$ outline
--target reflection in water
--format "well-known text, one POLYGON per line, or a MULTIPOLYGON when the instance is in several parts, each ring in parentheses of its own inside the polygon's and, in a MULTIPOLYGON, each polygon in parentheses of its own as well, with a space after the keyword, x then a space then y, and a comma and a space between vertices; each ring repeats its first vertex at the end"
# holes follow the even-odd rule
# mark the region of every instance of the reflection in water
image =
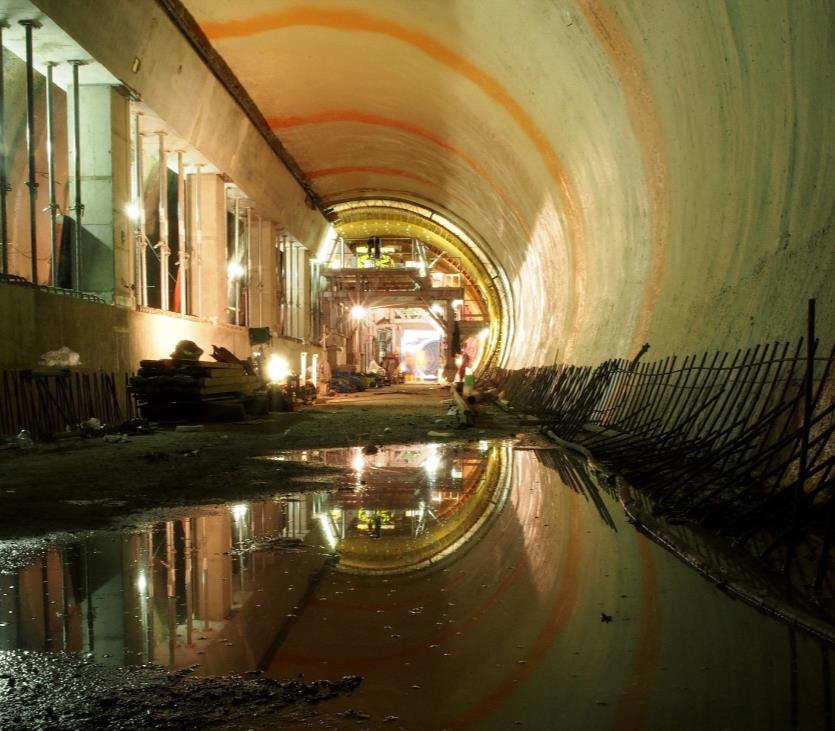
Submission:
POLYGON ((365 676, 356 697, 332 702, 330 711, 357 707, 371 714, 364 728, 389 728, 385 716, 398 715, 404 728, 507 729, 522 721, 528 728, 551 728, 557 718, 565 728, 798 728, 831 726, 831 650, 733 601, 631 529, 597 473, 559 451, 515 451, 506 444, 473 443, 468 445, 407 445, 372 450, 350 449, 278 454, 271 459, 315 462, 347 468, 346 477, 328 489, 203 510, 129 534, 103 533, 48 554, 15 574, 0 576, 0 648, 89 652, 101 663, 158 663, 172 668, 199 665, 198 673, 217 674, 260 669, 275 678, 365 676))
POLYGON ((100 662, 136 664, 154 662, 177 668, 198 662, 222 672, 262 666, 263 632, 281 634, 283 625, 291 621, 326 562, 348 571, 397 573, 430 566, 461 546, 482 523, 497 484, 499 457, 508 447, 443 447, 431 444, 387 447, 366 455, 361 448, 312 451, 276 455, 273 459, 315 462, 338 467, 350 466, 354 472, 348 488, 283 495, 272 500, 236 504, 149 526, 145 532, 129 534, 101 533, 69 547, 50 550, 44 558, 12 576, 3 576, 0 594, 0 649, 65 650, 90 653, 100 662))

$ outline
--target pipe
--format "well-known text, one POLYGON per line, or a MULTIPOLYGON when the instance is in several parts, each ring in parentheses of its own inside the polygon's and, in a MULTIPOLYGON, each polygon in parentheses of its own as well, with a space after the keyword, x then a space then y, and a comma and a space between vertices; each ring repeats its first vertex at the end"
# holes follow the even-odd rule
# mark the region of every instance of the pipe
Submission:
POLYGON ((32 261, 31 268, 31 280, 33 284, 38 284, 37 251, 37 192, 38 184, 36 180, 36 149, 34 103, 33 33, 33 29, 42 27, 36 20, 24 20, 19 22, 25 29, 26 83, 27 123, 28 177, 27 184, 29 190, 30 248, 32 261))
MULTIPOLYGON (((240 197, 236 197, 234 203, 234 213, 233 217, 234 231, 234 251, 233 255, 234 263, 239 266, 240 260, 240 227, 239 223, 240 209, 240 197)), ((234 324, 241 325, 240 308, 241 280, 238 269, 236 267, 234 279, 235 319, 234 324)))
POLYGON ((81 173, 81 146, 80 123, 80 100, 79 67, 85 63, 81 61, 69 61, 73 68, 72 74, 73 84, 73 149, 75 176, 74 186, 75 198, 73 209, 75 211, 73 255, 72 269, 73 273, 73 288, 77 291, 81 292, 81 249, 82 235, 81 220, 84 208, 82 200, 81 173))
POLYGON ((202 163, 196 165, 196 177, 195 184, 196 190, 194 198, 194 249, 196 250, 197 270, 197 316, 203 317, 202 266, 202 231, 201 208, 202 163))
POLYGON ((184 315, 188 313, 188 266, 189 258, 188 243, 186 233, 185 177, 184 154, 182 150, 177 150, 178 178, 177 194, 178 202, 178 241, 179 247, 178 260, 180 283, 180 313, 184 315))
POLYGON ((58 286, 58 253, 57 230, 57 208, 55 174, 55 139, 53 93, 53 69, 57 64, 53 62, 48 62, 46 80, 46 114, 47 136, 48 178, 50 223, 51 279, 52 286, 58 286))
POLYGON ((167 312, 170 308, 169 289, 169 262, 170 250, 168 242, 168 192, 167 157, 164 140, 165 132, 158 130, 158 166, 159 200, 158 210, 159 218, 159 240, 157 246, 159 251, 160 267, 160 309, 167 312))
POLYGON ((9 274, 8 253, 7 220, 7 194, 11 188, 7 185, 6 167, 6 154, 5 131, 5 86, 3 74, 5 50, 2 44, 2 31, 10 26, 4 21, 0 21, 0 247, 2 251, 0 255, 0 273, 9 274))
POLYGON ((137 304, 141 307, 148 307, 147 256, 147 248, 148 244, 145 229, 144 171, 143 157, 144 157, 143 140, 140 130, 140 114, 136 113, 134 117, 134 145, 136 158, 135 163, 134 196, 136 208, 134 212, 135 271, 134 284, 137 300, 137 304))

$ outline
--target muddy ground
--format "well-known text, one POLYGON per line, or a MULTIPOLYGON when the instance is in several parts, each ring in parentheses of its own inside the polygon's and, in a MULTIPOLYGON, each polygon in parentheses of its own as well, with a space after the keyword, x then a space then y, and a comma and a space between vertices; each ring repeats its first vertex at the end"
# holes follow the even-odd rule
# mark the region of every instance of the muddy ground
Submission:
POLYGON ((246 422, 204 425, 201 431, 179 432, 172 426, 160 426, 155 433, 131 437, 117 444, 98 438, 74 438, 50 444, 37 444, 33 450, 5 450, 0 453, 0 538, 21 538, 118 525, 129 514, 162 508, 245 499, 339 481, 340 473, 301 464, 256 459, 283 450, 378 444, 483 439, 512 435, 520 430, 519 420, 486 403, 480 405, 475 427, 457 430, 457 417, 448 414, 450 390, 433 386, 398 387, 338 396, 291 413, 276 413, 246 422))

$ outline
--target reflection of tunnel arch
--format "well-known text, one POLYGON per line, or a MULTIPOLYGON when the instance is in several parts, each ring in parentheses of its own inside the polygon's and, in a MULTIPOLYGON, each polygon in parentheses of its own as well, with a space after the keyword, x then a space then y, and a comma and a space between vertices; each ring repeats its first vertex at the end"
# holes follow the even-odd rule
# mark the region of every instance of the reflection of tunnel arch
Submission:
MULTIPOLYGON (((446 560, 459 554, 475 541, 505 504, 510 486, 511 469, 511 448, 507 445, 492 445, 487 455, 485 468, 472 492, 452 514, 418 538, 402 537, 385 537, 380 540, 371 540, 366 536, 342 538, 336 547, 339 557, 337 569, 343 572, 367 575, 407 574, 437 566, 446 560)), ((331 527, 327 532, 334 533, 331 527)))
POLYGON ((503 348, 512 337, 513 329, 512 293, 504 271, 496 266, 488 244, 470 231, 466 223, 457 221, 447 212, 441 212, 427 205, 390 198, 375 197, 330 203, 330 207, 338 217, 337 230, 343 237, 394 235, 415 235, 429 242, 434 249, 460 259, 463 269, 478 289, 487 307, 490 322, 494 323, 487 346, 488 350, 501 361, 504 355, 503 348))

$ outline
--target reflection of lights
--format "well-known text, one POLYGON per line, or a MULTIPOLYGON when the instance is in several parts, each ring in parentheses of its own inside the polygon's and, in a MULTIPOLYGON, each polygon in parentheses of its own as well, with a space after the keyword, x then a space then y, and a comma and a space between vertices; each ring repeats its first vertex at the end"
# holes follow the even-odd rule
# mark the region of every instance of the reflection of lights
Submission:
POLYGON ((460 368, 463 363, 463 354, 459 354, 455 356, 454 361, 456 368, 460 368))
POLYGON ((140 208, 136 202, 132 202, 126 207, 126 212, 128 216, 131 220, 135 222, 139 221, 140 217, 140 208))
POLYGON ((456 299, 451 302, 452 307, 457 308, 462 307, 464 303, 463 304, 463 300, 459 299, 456 299))
POLYGON ((407 372, 408 368, 405 362, 401 362, 399 368, 400 372, 403 373, 407 372))
POLYGON ((479 339, 483 341, 487 339, 488 338, 490 333, 489 328, 483 328, 478 334, 479 339))
POLYGON ((437 451, 437 444, 429 444, 428 447, 429 452, 424 462, 423 466, 430 478, 434 478, 441 463, 441 458, 437 451))
POLYGON ((324 537, 331 550, 335 550, 338 542, 337 537, 327 513, 323 513, 317 516, 317 517, 321 525, 324 537))
POLYGON ((453 466, 451 470, 451 477, 454 479, 461 479, 463 476, 463 472, 459 467, 453 466))
POLYGON ((136 585, 138 592, 142 595, 146 594, 147 586, 147 580, 144 572, 140 571, 137 580, 136 585))
POLYGON ((231 507, 231 511, 233 516, 235 520, 240 521, 244 519, 248 511, 248 506, 245 504, 236 504, 231 507))
POLYGON ((354 319, 359 320, 363 319, 367 314, 367 309, 361 305, 356 305, 351 308, 351 314, 354 319))
POLYGON ((331 260, 328 265, 328 268, 335 270, 337 270, 341 269, 341 262, 338 260, 331 260))
POLYGON ((443 498, 441 493, 437 491, 433 491, 431 495, 431 500, 434 502, 441 502, 443 498))
POLYGON ((227 269, 228 278, 232 280, 241 279, 244 275, 245 271, 242 265, 235 261, 229 261, 227 269))
POLYGON ((361 472, 365 466, 365 461, 360 447, 354 448, 354 453, 351 464, 353 469, 357 472, 361 472))
POLYGON ((438 315, 442 315, 444 312, 444 306, 438 303, 433 303, 430 308, 432 312, 438 315))
POLYGON ((285 359, 275 355, 271 355, 267 363, 266 370, 269 381, 277 383, 284 381, 290 373, 288 363, 285 359))
POLYGON ((482 453, 486 453, 489 449, 489 442, 485 440, 480 440, 479 443, 479 449, 482 453))

